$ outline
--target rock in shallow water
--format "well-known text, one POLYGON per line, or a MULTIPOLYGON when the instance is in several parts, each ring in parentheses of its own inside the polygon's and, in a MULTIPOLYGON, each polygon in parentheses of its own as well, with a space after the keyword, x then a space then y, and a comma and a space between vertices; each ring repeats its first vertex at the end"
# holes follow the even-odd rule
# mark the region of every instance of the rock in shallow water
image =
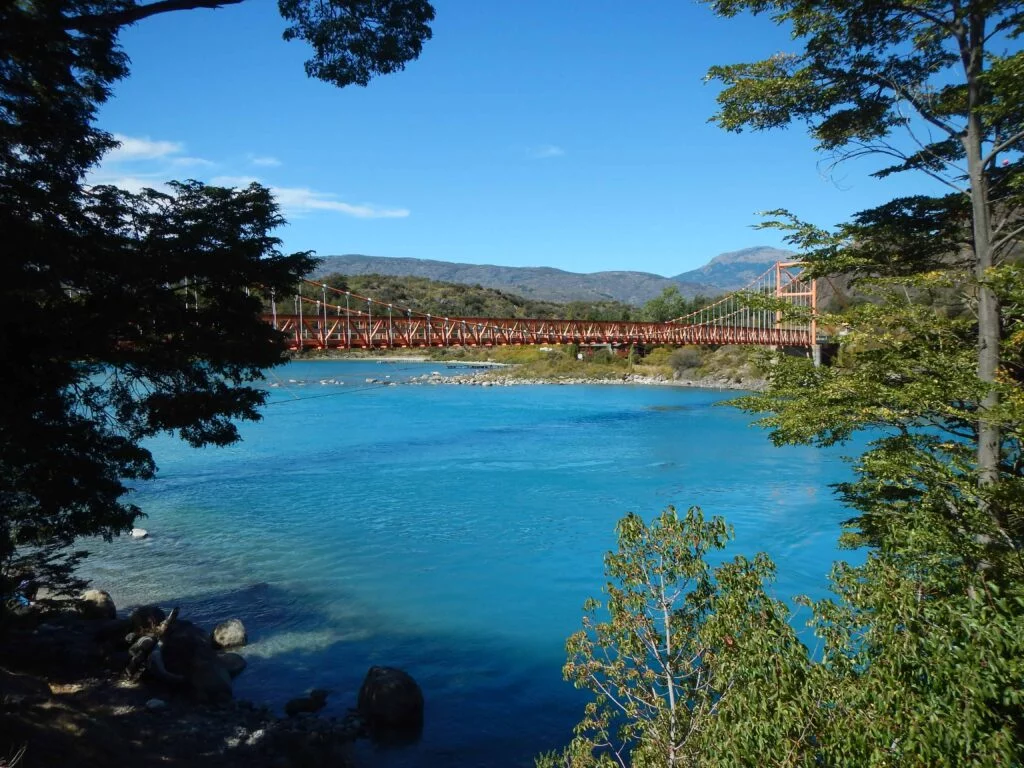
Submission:
POLYGON ((247 633, 243 623, 238 619, 230 619, 217 625, 213 631, 213 643, 215 647, 222 648, 228 648, 244 646, 247 642, 247 633))
POLYGON ((423 727, 424 704, 423 694, 419 686, 409 674, 398 668, 374 666, 370 668, 360 689, 358 700, 358 709, 374 738, 391 741, 410 741, 419 737, 423 727))
POLYGON ((294 717, 300 714, 317 712, 325 706, 326 700, 329 692, 323 689, 313 689, 308 696, 295 698, 288 701, 285 705, 285 712, 288 717, 294 717))
POLYGON ((209 635, 201 628, 187 620, 178 620, 162 639, 163 649, 163 657, 167 670, 174 674, 187 675, 196 661, 200 659, 215 659, 215 655, 209 635))
POLYGON ((218 659, 228 672, 231 678, 235 678, 246 668, 247 664, 246 660, 240 655, 236 653, 219 653, 218 659))

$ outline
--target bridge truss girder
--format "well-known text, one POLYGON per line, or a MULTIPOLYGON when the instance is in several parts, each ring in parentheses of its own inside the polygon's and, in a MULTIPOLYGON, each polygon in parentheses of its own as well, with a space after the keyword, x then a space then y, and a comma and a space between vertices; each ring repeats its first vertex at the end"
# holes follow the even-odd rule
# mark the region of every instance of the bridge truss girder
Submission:
POLYGON ((606 344, 618 347, 642 344, 646 346, 740 345, 810 347, 816 342, 811 328, 776 327, 772 328, 661 323, 555 320, 543 319, 445 318, 351 315, 346 316, 277 314, 264 317, 286 335, 291 349, 378 349, 464 346, 471 347, 577 344, 606 344))

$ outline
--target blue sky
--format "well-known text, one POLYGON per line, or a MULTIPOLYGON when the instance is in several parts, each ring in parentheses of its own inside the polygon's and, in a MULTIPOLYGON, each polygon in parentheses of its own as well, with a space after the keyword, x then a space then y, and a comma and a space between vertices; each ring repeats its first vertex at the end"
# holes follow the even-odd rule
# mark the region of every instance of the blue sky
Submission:
POLYGON ((366 88, 337 89, 304 76, 305 44, 280 40, 284 24, 270 0, 251 0, 235 7, 168 14, 143 21, 121 37, 133 71, 99 115, 99 125, 124 139, 91 178, 135 188, 184 177, 235 185, 256 179, 274 189, 290 225, 280 231, 286 250, 315 250, 320 255, 351 253, 518 266, 551 266, 573 271, 640 270, 670 276, 701 265, 716 254, 753 245, 782 245, 776 232, 751 230, 759 211, 783 206, 822 226, 836 224, 858 210, 913 189, 913 180, 879 182, 868 177, 874 163, 845 164, 831 174, 800 127, 780 132, 729 134, 707 122, 715 110, 716 86, 702 82, 709 65, 754 60, 795 46, 769 19, 718 20, 706 6, 684 0, 515 0, 437 0, 433 39, 404 72, 375 80, 366 88))

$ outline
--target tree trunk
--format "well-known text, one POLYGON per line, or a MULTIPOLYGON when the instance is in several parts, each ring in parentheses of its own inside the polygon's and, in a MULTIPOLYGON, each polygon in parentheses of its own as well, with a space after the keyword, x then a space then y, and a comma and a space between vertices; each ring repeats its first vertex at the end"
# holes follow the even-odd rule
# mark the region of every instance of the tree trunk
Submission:
POLYGON ((963 139, 966 152, 970 185, 976 277, 978 281, 978 378, 989 387, 980 404, 978 415, 977 465, 979 485, 987 487, 999 479, 1000 431, 998 424, 989 416, 999 405, 999 395, 995 388, 1000 359, 1000 317, 998 300, 988 282, 988 270, 993 266, 992 239, 987 183, 983 161, 983 132, 979 111, 983 102, 980 79, 983 67, 984 47, 984 13, 975 8, 969 17, 968 50, 963 52, 968 96, 968 112, 966 134, 963 139))

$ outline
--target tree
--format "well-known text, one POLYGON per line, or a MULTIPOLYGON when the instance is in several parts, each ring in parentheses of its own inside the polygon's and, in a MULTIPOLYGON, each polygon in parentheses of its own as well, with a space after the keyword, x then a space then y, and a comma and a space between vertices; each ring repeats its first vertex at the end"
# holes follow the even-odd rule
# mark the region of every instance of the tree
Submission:
MULTIPOLYGON (((722 15, 771 12, 777 22, 788 23, 805 46, 799 54, 780 54, 758 63, 713 67, 708 76, 724 83, 717 122, 729 130, 773 128, 804 120, 822 148, 846 157, 877 153, 897 161, 874 174, 880 178, 907 171, 920 171, 956 190, 949 195, 902 198, 860 214, 836 232, 826 232, 787 215, 790 241, 803 249, 815 275, 842 273, 885 279, 884 292, 899 291, 842 318, 854 331, 842 340, 848 365, 814 373, 781 366, 772 390, 764 398, 743 401, 748 409, 776 414, 767 420, 779 441, 835 442, 864 427, 893 430, 895 442, 878 442, 879 450, 915 451, 925 467, 937 453, 946 457, 944 481, 956 480, 960 493, 946 518, 962 527, 967 508, 984 510, 990 519, 984 528, 966 533, 1014 554, 1020 550, 1020 371, 1000 363, 1004 330, 1017 322, 1020 272, 1006 262, 1022 235, 1024 116, 1024 53, 995 50, 1024 31, 1024 11, 1014 2, 884 2, 807 4, 790 0, 768 3, 726 0, 711 4, 722 15), (961 292, 960 301, 975 317, 931 320, 918 301, 940 289, 961 292), (911 427, 924 423, 944 431, 949 438, 937 441, 911 427), (966 369, 964 355, 973 348, 974 374, 966 369), (963 455, 967 444, 974 449, 973 463, 963 455), (977 487, 964 486, 969 475, 977 487), (1001 312, 1000 297, 1009 303, 1001 312)), ((870 504, 862 493, 853 492, 866 515, 887 513, 888 504, 870 504)), ((971 556, 984 565, 992 554, 975 550, 971 556)))
POLYGON ((849 157, 878 152, 898 161, 875 174, 881 177, 900 172, 921 171, 954 188, 968 204, 970 262, 977 292, 977 376, 986 385, 978 413, 977 463, 980 483, 996 482, 1000 454, 998 373, 1000 337, 999 305, 989 275, 1022 232, 1018 213, 1021 161, 1018 153, 1024 143, 1023 54, 994 50, 1024 32, 1024 13, 1017 2, 899 1, 810 4, 797 0, 717 0, 710 3, 717 12, 729 17, 745 11, 773 13, 776 22, 789 24, 805 46, 800 54, 780 54, 756 63, 713 67, 708 77, 724 82, 717 121, 728 130, 774 128, 802 119, 823 148, 849 157), (896 131, 908 131, 912 142, 905 148, 893 137, 896 131))
MULTIPOLYGON (((241 0, 162 0, 145 5, 113 0, 0 1, 0 231, 4 233, 5 273, 0 295, 4 313, 0 347, 6 370, 0 380, 0 576, 29 569, 74 589, 73 567, 80 555, 67 549, 79 535, 113 535, 130 527, 141 511, 124 500, 125 482, 152 477, 156 464, 140 441, 161 431, 177 433, 193 445, 224 444, 239 438, 233 419, 256 419, 266 393, 252 385, 264 368, 284 362, 282 337, 260 320, 259 290, 285 290, 313 265, 310 253, 282 254, 272 231, 283 222, 268 190, 258 185, 236 190, 173 182, 169 194, 146 190, 139 194, 84 184, 84 175, 116 141, 93 124, 96 111, 129 69, 116 37, 124 26, 165 13, 230 5, 241 0)), ((366 84, 373 75, 395 71, 419 54, 434 12, 426 0, 281 0, 279 7, 288 24, 284 37, 308 41, 315 51, 306 72, 336 85, 366 84)))
POLYGON ((903 528, 902 543, 873 551, 862 566, 837 565, 832 576, 836 598, 805 604, 820 647, 812 654, 795 633, 790 609, 767 591, 776 569, 767 556, 737 557, 712 568, 732 533, 721 518, 706 519, 697 508, 680 517, 671 506, 649 524, 633 513, 618 523, 618 549, 606 555, 607 603, 586 602, 583 629, 568 639, 565 678, 594 693, 567 749, 537 758, 539 768, 605 766, 703 766, 759 764, 772 766, 865 765, 1015 765, 1024 753, 1020 732, 1024 687, 1024 621, 1019 598, 989 583, 989 592, 970 594, 962 585, 979 581, 979 572, 947 554, 949 532, 924 528, 928 513, 903 528))
POLYGON ((645 303, 640 311, 641 318, 647 322, 665 322, 684 315, 690 310, 690 306, 680 292, 678 287, 673 284, 663 289, 661 294, 645 303))
MULTIPOLYGON (((607 602, 586 601, 583 629, 568 639, 565 678, 595 694, 576 730, 576 737, 564 752, 539 758, 539 766, 687 766, 701 764, 710 740, 722 739, 723 715, 736 697, 749 702, 759 697, 769 710, 773 699, 802 687, 807 656, 788 623, 788 607, 767 595, 763 585, 774 575, 774 566, 766 556, 738 557, 712 568, 707 559, 724 548, 733 534, 722 518, 706 519, 699 508, 691 508, 683 516, 670 506, 648 525, 637 514, 629 514, 617 524, 618 548, 605 556, 607 602)), ((768 714, 747 730, 772 733, 777 743, 787 735, 768 714)))

